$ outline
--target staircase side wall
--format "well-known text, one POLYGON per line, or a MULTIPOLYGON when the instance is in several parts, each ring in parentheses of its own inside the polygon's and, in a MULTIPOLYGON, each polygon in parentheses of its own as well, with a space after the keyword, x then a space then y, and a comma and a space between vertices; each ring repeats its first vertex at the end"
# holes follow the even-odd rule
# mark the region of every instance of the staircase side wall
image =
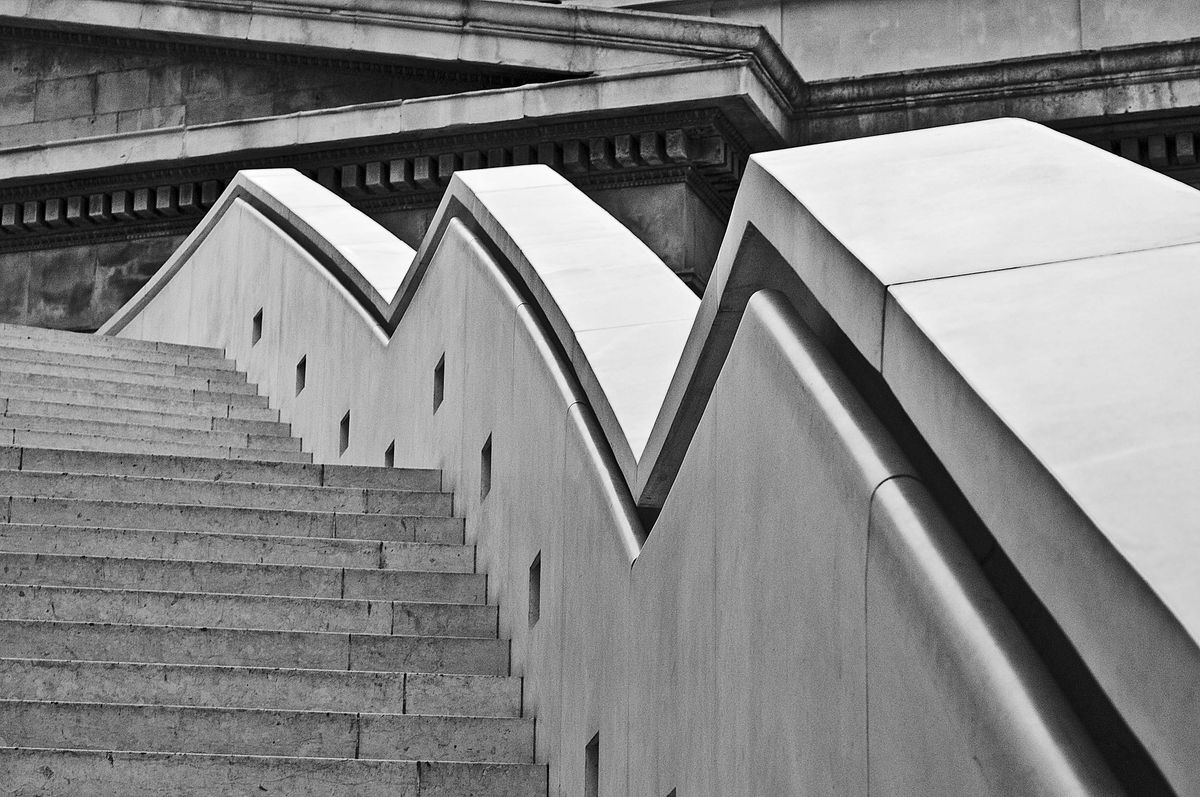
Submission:
POLYGON ((627 482, 560 339, 546 331, 543 305, 522 296, 488 246, 459 219, 450 219, 426 245, 431 253, 406 310, 390 333, 300 244, 248 203, 235 199, 126 323, 121 334, 224 347, 257 382, 319 461, 378 464, 392 440, 399 463, 442 468, 489 579, 489 598, 501 605, 501 633, 512 638, 513 671, 526 677, 526 708, 538 718, 538 760, 550 762, 551 794, 579 794, 585 789, 589 744, 598 740, 600 794, 870 793, 876 778, 900 791, 920 784, 926 793, 1009 793, 1017 776, 1032 794, 1115 793, 1106 770, 973 564, 960 550, 941 555, 953 577, 932 580, 928 561, 902 552, 948 535, 918 484, 893 495, 879 491, 911 470, 788 302, 760 293, 751 302, 654 531, 645 548, 627 482), (529 572, 535 558, 542 567, 537 622, 530 611, 529 572), (350 447, 338 451, 338 422, 351 413, 350 447), (306 356, 308 385, 297 396, 293 369, 306 356), (485 494, 481 474, 485 444, 490 454, 490 487, 485 494), (434 382, 440 362, 443 384, 436 409, 434 382), (261 336, 255 341, 253 318, 261 312, 261 336))

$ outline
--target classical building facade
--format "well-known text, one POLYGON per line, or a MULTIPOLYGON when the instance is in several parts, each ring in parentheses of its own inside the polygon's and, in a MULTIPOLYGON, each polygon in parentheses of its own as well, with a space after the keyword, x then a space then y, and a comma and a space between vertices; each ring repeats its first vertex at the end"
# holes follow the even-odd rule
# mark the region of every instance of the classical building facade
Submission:
POLYGON ((588 5, 361 3, 328 7, 305 1, 252 10, 235 3, 206 7, 88 1, 67 14, 58 5, 34 3, 0 10, 5 112, 0 122, 0 319, 71 329, 95 329, 157 269, 239 168, 292 166, 339 193, 412 245, 419 241, 449 178, 456 170, 522 163, 550 164, 644 239, 697 293, 705 286, 746 158, 751 152, 1003 116, 1035 119, 1194 185, 1200 178, 1196 152, 1200 23, 1192 3, 1127 4, 1107 2, 1028 4, 849 3, 650 3, 673 16, 593 8, 588 5))
POLYGON ((1200 507, 1200 344, 1193 313, 1200 296, 1200 4, 1162 1, 810 0, 531 3, 484 0, 15 0, 0 4, 0 741, 0 783, 21 795, 235 794, 622 797, 1200 794, 1200 582, 1195 540, 1200 507))

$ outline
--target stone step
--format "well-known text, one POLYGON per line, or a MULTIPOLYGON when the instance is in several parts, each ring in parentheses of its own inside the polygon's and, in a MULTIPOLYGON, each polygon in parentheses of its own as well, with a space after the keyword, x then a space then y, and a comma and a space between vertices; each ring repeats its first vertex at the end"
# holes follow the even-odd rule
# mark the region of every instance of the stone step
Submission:
POLYGON ((283 451, 245 446, 209 446, 185 443, 57 432, 0 429, 0 447, 45 448, 149 455, 203 457, 221 459, 247 459, 263 461, 296 462, 309 463, 312 459, 311 454, 303 451, 283 451))
POLYGON ((281 755, 374 759, 533 763, 533 720, 517 718, 272 710, 239 708, 6 700, 0 699, 0 746, 138 750, 152 752, 196 752, 220 754, 281 755))
POLYGON ((403 515, 450 516, 452 512, 452 495, 448 493, 341 487, 316 487, 246 482, 68 473, 24 470, 0 470, 0 492, 15 495, 150 503, 158 505, 175 504, 330 512, 403 515))
POLYGON ((98 335, 8 324, 0 324, 0 339, 12 345, 47 351, 120 352, 128 356, 133 353, 149 359, 155 355, 195 358, 199 360, 225 360, 224 352, 217 348, 139 340, 131 338, 98 335))
POLYGON ((113 394, 91 391, 86 386, 58 387, 48 388, 34 385, 6 384, 0 387, 0 396, 18 400, 26 400, 93 408, 123 409, 197 415, 207 418, 232 418, 271 421, 278 421, 278 411, 267 407, 264 397, 242 397, 238 402, 201 400, 196 398, 178 401, 113 394), (252 407, 247 401, 255 402, 252 407))
POLYGON ((73 556, 0 552, 0 583, 144 590, 168 590, 262 596, 268 595, 319 598, 346 598, 476 604, 486 603, 486 578, 484 574, 441 573, 300 565, 268 565, 196 561, 73 556))
POLYGON ((464 543, 464 522, 462 518, 414 516, 349 514, 171 504, 158 505, 133 502, 23 497, 9 497, 6 516, 4 499, 0 496, 0 522, 57 525, 96 525, 145 529, 315 537, 411 542, 464 543))
POLYGON ((155 442, 177 443, 209 447, 234 447, 278 451, 301 451, 301 441, 297 438, 275 434, 264 435, 230 431, 192 430, 154 425, 144 425, 120 421, 82 420, 78 419, 14 414, 10 412, 0 416, 0 429, 114 438, 155 442))
POLYGON ((448 762, 425 762, 154 753, 0 748, 0 770, 10 774, 14 797, 178 797, 182 795, 287 795, 291 797, 542 797, 548 793, 547 769, 544 765, 448 762))
POLYGON ((0 467, 21 470, 198 479, 318 486, 371 488, 436 492, 441 490, 441 472, 433 469, 421 469, 226 460, 220 459, 43 449, 0 449, 0 467))
POLYGON ((16 374, 21 375, 66 378, 76 382, 98 383, 105 386, 120 385, 124 387, 112 392, 120 392, 128 388, 153 387, 175 389, 200 390, 254 395, 258 393, 257 386, 247 382, 242 372, 220 372, 224 376, 213 379, 189 375, 163 374, 151 374, 121 370, 101 369, 86 365, 60 364, 36 361, 7 359, 0 357, 0 374, 16 374), (243 378, 235 380, 228 377, 234 373, 243 378))
POLYGON ((109 372, 121 374, 143 374, 170 377, 175 376, 194 377, 235 382, 246 382, 245 372, 235 370, 233 361, 223 360, 218 367, 174 363, 145 361, 132 354, 125 357, 116 356, 119 352, 96 354, 58 352, 10 346, 0 339, 0 368, 22 362, 91 369, 98 372, 109 372))
POLYGON ((212 628, 0 619, 0 657, 175 664, 492 675, 509 675, 509 642, 501 639, 212 628))
POLYGON ((307 565, 464 573, 475 572, 475 552, 472 546, 449 544, 260 535, 210 532, 170 531, 99 527, 0 523, 0 551, 95 556, 118 554, 134 558, 307 565))
POLYGON ((106 407, 100 407, 24 399, 0 397, 0 415, 29 416, 66 419, 78 421, 120 423, 141 426, 161 427, 171 430, 234 432, 242 434, 269 435, 291 437, 291 425, 273 420, 256 420, 236 418, 214 417, 210 414, 174 412, 151 410, 134 410, 106 407))
POLYGON ((269 596, 103 588, 65 587, 0 582, 0 618, 7 619, 252 629, 439 636, 483 638, 496 635, 498 622, 496 607, 477 604, 269 596))
POLYGON ((520 677, 418 673, 385 673, 336 670, 149 664, 118 662, 84 662, 35 659, 0 659, 0 693, 11 699, 70 702, 141 703, 152 705, 213 705, 240 708, 503 717, 519 717, 523 708, 520 677))
POLYGON ((112 394, 131 397, 181 401, 191 401, 195 400, 244 404, 250 406, 268 406, 266 397, 258 395, 256 384, 215 383, 211 386, 206 382, 192 386, 176 385, 175 380, 154 384, 114 379, 102 379, 91 376, 38 373, 10 370, 0 370, 0 393, 8 395, 7 386, 18 385, 51 389, 78 389, 83 386, 93 393, 112 394))

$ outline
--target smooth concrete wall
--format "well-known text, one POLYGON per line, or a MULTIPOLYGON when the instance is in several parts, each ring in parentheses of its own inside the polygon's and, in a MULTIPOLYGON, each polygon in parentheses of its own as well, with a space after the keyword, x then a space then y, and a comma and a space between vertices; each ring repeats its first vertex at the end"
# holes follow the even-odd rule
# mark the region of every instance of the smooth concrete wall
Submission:
POLYGON ((1154 42, 1180 40, 1200 36, 1200 4, 1194 0, 1003 0, 766 0, 746 3, 741 0, 669 0, 665 2, 580 3, 630 7, 663 12, 696 15, 733 22, 761 25, 773 36, 805 80, 819 80, 1026 57, 1154 42))
POLYGON ((1188 333, 1200 287, 1191 264, 1200 245, 1200 193, 1172 180, 1027 121, 993 121, 773 152, 752 157, 716 266, 661 414, 639 465, 639 493, 645 503, 662 497, 722 364, 752 284, 776 285, 865 373, 873 369, 1052 618, 1164 777, 1180 794, 1200 791, 1200 774, 1192 764, 1200 753, 1200 616, 1192 533, 1200 506, 1193 484, 1199 461, 1193 337, 1188 333))
POLYGON ((828 793, 1012 794, 1110 794, 1118 791, 1040 664, 922 489, 898 449, 783 294, 759 291, 750 299, 650 539, 643 538, 625 471, 612 448, 643 439, 643 413, 606 409, 617 426, 606 426, 593 406, 596 391, 647 390, 633 354, 646 347, 580 311, 648 319, 675 301, 673 289, 642 282, 643 295, 622 298, 625 270, 598 304, 588 274, 604 273, 604 242, 630 235, 611 220, 583 208, 562 180, 522 169, 460 175, 418 255, 373 233, 366 220, 320 190, 264 174, 238 179, 296 191, 289 209, 232 189, 177 257, 105 330, 123 335, 224 347, 263 389, 319 461, 379 464, 392 440, 398 464, 442 467, 500 610, 501 633, 512 638, 513 672, 525 676, 525 705, 538 719, 538 760, 549 762, 552 795, 583 793, 586 744, 599 734, 600 795, 828 793), (541 555, 541 616, 530 624, 528 573, 541 555), (339 457, 336 427, 347 409, 352 413, 350 448, 339 457), (444 355, 446 393, 435 413, 432 370, 444 355), (491 439, 491 490, 481 494, 481 449, 491 439), (606 346, 581 348, 587 322, 605 333, 606 346), (294 365, 308 356, 308 386, 295 396, 294 365), (263 337, 251 343, 251 318, 262 308, 263 337), (389 301, 403 312, 382 323, 377 309, 389 301), (630 369, 623 374, 613 358, 623 344, 630 369), (578 357, 596 358, 582 376, 578 357), (939 551, 933 561, 912 549, 939 551))

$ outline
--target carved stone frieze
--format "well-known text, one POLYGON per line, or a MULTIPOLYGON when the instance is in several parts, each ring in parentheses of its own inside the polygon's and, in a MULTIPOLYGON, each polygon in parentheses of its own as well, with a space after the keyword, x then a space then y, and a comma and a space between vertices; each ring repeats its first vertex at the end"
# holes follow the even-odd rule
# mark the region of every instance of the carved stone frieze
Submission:
POLYGON ((286 152, 200 164, 181 163, 168 168, 133 172, 105 171, 54 182, 0 188, 0 250, 35 248, 146 235, 185 232, 194 226, 238 169, 286 166, 296 168, 365 211, 373 212, 434 206, 456 170, 539 163, 552 167, 583 189, 649 185, 687 180, 711 209, 720 216, 727 215, 750 149, 719 111, 701 110, 680 113, 566 124, 410 141, 387 142, 332 151, 308 153, 286 152))

